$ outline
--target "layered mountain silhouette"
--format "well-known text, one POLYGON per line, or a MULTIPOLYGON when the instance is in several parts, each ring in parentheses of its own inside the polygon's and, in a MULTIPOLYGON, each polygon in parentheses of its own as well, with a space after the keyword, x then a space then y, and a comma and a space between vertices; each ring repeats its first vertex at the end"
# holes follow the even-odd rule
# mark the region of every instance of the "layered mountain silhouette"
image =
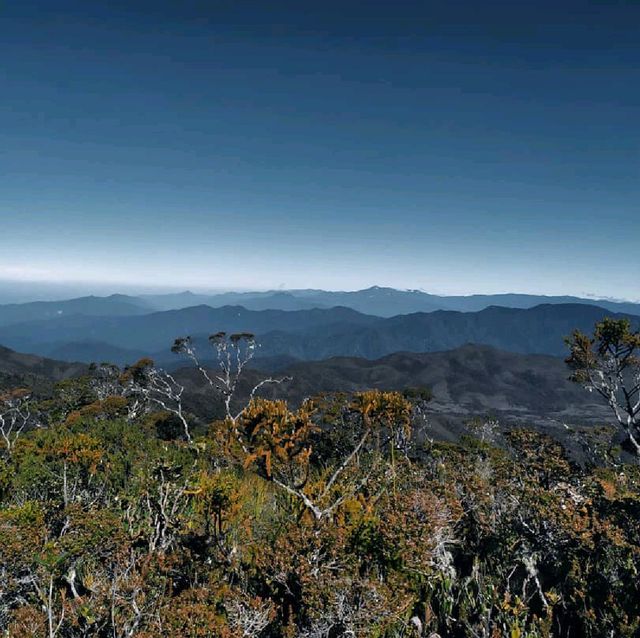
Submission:
POLYGON ((432 312, 438 310, 454 310, 466 312, 480 311, 490 306, 501 306, 524 309, 543 304, 564 304, 573 303, 599 306, 616 313, 640 314, 640 304, 599 299, 590 299, 571 296, 555 296, 516 294, 511 293, 491 295, 445 296, 435 295, 417 290, 404 290, 376 286, 357 291, 329 291, 309 289, 297 290, 237 293, 233 292, 214 295, 199 295, 189 292, 167 295, 145 296, 143 300, 159 310, 177 309, 201 304, 217 307, 228 305, 239 305, 252 310, 274 309, 291 310, 345 306, 366 314, 387 317, 418 312, 432 312))
MULTIPOLYGON (((262 352, 292 356, 304 360, 322 359, 334 356, 355 356, 373 359, 398 351, 429 352, 452 349, 468 343, 489 345, 512 352, 546 354, 560 356, 566 352, 564 339, 576 328, 589 332, 595 323, 606 316, 620 318, 627 315, 614 314, 598 307, 579 304, 543 305, 528 309, 490 307, 479 312, 468 313, 448 311, 403 315, 381 320, 365 327, 330 325, 319 330, 290 334, 281 331, 261 335, 262 352)), ((628 316, 636 326, 640 322, 640 317, 628 316)))
POLYGON ((48 320, 62 317, 78 315, 89 316, 126 316, 146 314, 153 311, 153 307, 141 298, 117 294, 106 297, 90 296, 61 301, 40 301, 18 304, 12 304, 0 305, 0 326, 4 326, 26 322, 48 320))
POLYGON ((190 335, 201 335, 204 340, 208 334, 222 329, 229 332, 246 331, 260 335, 278 330, 283 330, 292 333, 308 331, 313 334, 333 325, 338 325, 347 330, 353 327, 365 327, 382 319, 362 314, 347 308, 317 309, 290 312, 275 310, 251 311, 239 306, 229 306, 214 309, 208 306, 197 306, 189 308, 155 313, 139 316, 115 317, 93 317, 81 315, 61 316, 45 321, 26 322, 0 328, 0 342, 14 349, 49 356, 53 351, 62 354, 71 351, 74 357, 84 349, 87 353, 93 348, 91 360, 104 360, 114 353, 114 349, 139 351, 149 354, 160 352, 166 355, 174 339, 179 336, 190 335))
POLYGON ((295 290, 209 294, 194 293, 190 291, 169 294, 136 296, 117 294, 106 297, 89 296, 63 301, 36 301, 28 303, 0 305, 0 326, 72 315, 101 316, 121 316, 147 314, 156 311, 176 310, 202 305, 218 308, 226 306, 242 306, 249 310, 305 310, 316 308, 348 307, 361 313, 384 317, 421 312, 433 312, 439 310, 452 310, 464 312, 476 312, 491 306, 500 306, 525 309, 544 304, 575 304, 596 305, 612 312, 640 315, 640 303, 618 302, 605 299, 590 299, 568 296, 553 296, 514 294, 454 296, 439 296, 416 290, 400 290, 375 286, 364 290, 354 291, 295 290))
POLYGON ((176 337, 191 335, 202 350, 203 357, 207 358, 206 336, 220 330, 230 332, 247 331, 255 334, 260 345, 256 358, 279 358, 288 363, 293 360, 319 360, 337 356, 350 356, 374 359, 399 351, 430 352, 453 349, 468 343, 490 345, 510 352, 562 356, 565 352, 564 338, 576 328, 589 332, 595 323, 606 316, 630 318, 634 325, 640 325, 640 317, 613 313, 600 307, 581 304, 546 304, 527 309, 490 307, 478 312, 437 311, 384 318, 363 314, 346 307, 290 311, 272 310, 252 311, 239 306, 216 308, 201 306, 141 315, 100 317, 80 315, 61 315, 50 319, 0 326, 0 343, 19 351, 68 360, 109 361, 120 364, 129 363, 140 356, 151 356, 164 365, 175 365, 178 361, 169 349, 176 337))

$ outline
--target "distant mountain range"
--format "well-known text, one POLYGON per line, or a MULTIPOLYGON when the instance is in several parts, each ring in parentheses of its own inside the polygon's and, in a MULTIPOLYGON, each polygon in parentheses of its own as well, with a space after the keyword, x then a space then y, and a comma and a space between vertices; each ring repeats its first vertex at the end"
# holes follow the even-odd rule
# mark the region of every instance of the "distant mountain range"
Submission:
POLYGON ((40 301, 18 304, 12 304, 0 305, 0 326, 5 326, 34 321, 41 321, 76 315, 89 316, 131 316, 154 312, 154 307, 141 298, 124 295, 112 295, 107 297, 90 296, 61 301, 40 301))
POLYGON ((240 389, 244 392, 266 372, 292 375, 293 381, 275 388, 265 387, 263 395, 286 398, 294 403, 319 392, 349 392, 368 388, 403 389, 410 387, 430 387, 435 395, 429 410, 430 433, 439 438, 456 438, 468 417, 493 414, 505 422, 540 425, 561 438, 568 435, 562 423, 609 423, 608 410, 597 399, 567 381, 564 338, 576 328, 590 332, 596 322, 607 316, 630 319, 635 328, 640 328, 640 304, 571 298, 519 295, 440 297, 420 292, 377 288, 354 292, 330 292, 314 290, 232 293, 204 296, 187 292, 170 295, 84 297, 62 301, 0 305, 0 345, 0 384, 0 388, 28 385, 45 396, 55 381, 84 373, 87 363, 109 361, 123 366, 147 355, 185 382, 187 406, 205 420, 219 414, 220 405, 207 394, 198 373, 169 349, 176 337, 193 336, 205 365, 216 365, 206 337, 216 331, 255 333, 260 346, 240 389))
POLYGON ((564 355, 564 339, 575 327, 589 332, 596 321, 606 316, 630 318, 635 325, 640 325, 640 317, 613 313, 600 307, 581 304, 546 304, 527 309, 490 307, 478 312, 437 311, 429 313, 416 313, 385 318, 363 314, 346 307, 289 311, 277 310, 252 311, 239 306, 216 308, 201 306, 139 315, 115 316, 58 315, 52 318, 0 327, 0 343, 17 350, 66 360, 109 361, 120 364, 132 362, 141 356, 151 356, 163 365, 175 366, 180 360, 169 351, 175 337, 190 335, 203 347, 202 354, 206 359, 206 336, 221 329, 228 332, 247 331, 256 334, 260 347, 256 358, 281 359, 284 365, 296 360, 320 360, 335 356, 350 356, 374 359, 399 351, 416 352, 432 352, 456 348, 468 343, 490 345, 507 351, 528 354, 564 355))
POLYGON ((549 296, 514 294, 457 296, 440 296, 414 290, 398 290, 390 288, 373 287, 365 290, 349 292, 338 292, 309 289, 305 290, 228 293, 209 295, 197 294, 187 291, 173 294, 135 296, 118 294, 105 297, 90 296, 62 301, 37 301, 28 303, 0 305, 0 326, 73 315, 112 317, 117 316, 135 316, 159 311, 176 310, 202 305, 218 308, 226 306, 241 306, 249 310, 276 310, 293 311, 317 308, 326 309, 341 306, 366 314, 382 317, 388 317, 419 312, 433 312, 439 310, 451 310, 465 312, 477 312, 491 306, 499 306, 524 309, 543 304, 575 304, 594 305, 616 313, 640 315, 640 304, 607 300, 598 300, 567 296, 549 296))
POLYGON ((589 332, 596 322, 607 316, 618 318, 629 317, 635 325, 640 325, 640 317, 612 313, 598 307, 578 304, 543 305, 528 309, 490 307, 478 312, 437 311, 430 313, 416 313, 379 320, 367 326, 348 326, 333 324, 318 329, 291 333, 280 331, 261 335, 261 352, 270 355, 290 356, 303 360, 323 359, 334 356, 355 356, 373 359, 399 351, 418 352, 431 352, 453 349, 468 343, 490 345, 504 350, 526 354, 544 354, 560 356, 566 353, 564 339, 576 328, 589 332))
POLYGON ((575 327, 587 331, 604 316, 629 317, 636 324, 640 323, 640 304, 597 301, 568 297, 545 297, 515 294, 450 297, 431 295, 424 292, 375 287, 355 292, 334 292, 318 290, 300 290, 202 295, 186 292, 176 294, 135 296, 118 294, 106 297, 90 296, 67 300, 0 305, 0 344, 17 350, 65 361, 109 361, 122 365, 150 355, 162 365, 175 368, 181 360, 169 351, 175 337, 190 335, 200 344, 204 358, 211 355, 206 345, 206 335, 221 330, 229 332, 246 331, 256 334, 260 345, 255 362, 257 366, 281 369, 297 361, 321 360, 337 356, 377 359, 396 352, 433 352, 454 349, 468 343, 489 345, 506 351, 527 354, 563 355, 565 351, 563 340, 575 327))
POLYGON ((439 296, 416 290, 402 290, 375 286, 361 291, 328 291, 311 289, 238 293, 232 292, 213 295, 195 294, 189 291, 175 294, 143 296, 144 301, 159 310, 178 309, 201 304, 216 307, 239 305, 251 310, 277 309, 284 310, 300 310, 312 308, 329 308, 337 306, 349 307, 362 313, 385 317, 418 312, 432 312, 438 310, 454 310, 466 312, 480 311, 490 306, 501 306, 515 308, 529 308, 543 304, 576 304, 596 305, 616 313, 640 314, 640 304, 599 299, 590 299, 571 296, 552 296, 517 294, 476 295, 462 296, 439 296))
POLYGON ((189 308, 132 316, 93 317, 81 315, 59 316, 48 320, 34 321, 0 327, 0 342, 18 350, 49 356, 54 351, 60 355, 73 352, 73 357, 84 350, 88 354, 92 346, 96 354, 91 359, 104 359, 103 353, 134 351, 149 355, 160 351, 166 355, 174 339, 179 336, 192 335, 206 336, 219 330, 252 332, 258 335, 281 330, 291 333, 308 331, 314 334, 334 324, 340 325, 344 331, 357 326, 364 327, 383 320, 379 318, 362 314, 347 308, 315 309, 300 311, 285 311, 275 310, 251 311, 239 306, 228 306, 221 308, 212 308, 208 306, 197 306, 189 308))

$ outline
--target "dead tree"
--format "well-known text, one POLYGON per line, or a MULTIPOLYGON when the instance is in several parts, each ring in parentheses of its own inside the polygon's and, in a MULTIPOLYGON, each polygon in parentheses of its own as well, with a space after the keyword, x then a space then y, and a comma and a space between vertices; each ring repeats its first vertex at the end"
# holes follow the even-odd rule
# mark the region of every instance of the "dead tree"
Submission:
POLYGON ((237 393, 238 385, 243 372, 249 362, 253 359, 257 345, 253 334, 247 332, 235 333, 228 335, 224 332, 218 332, 209 336, 209 343, 214 350, 218 366, 217 371, 207 369, 201 362, 192 340, 189 336, 176 339, 171 349, 174 353, 183 355, 192 361, 211 389, 222 396, 226 418, 236 424, 245 408, 254 398, 259 389, 268 384, 279 384, 292 379, 286 376, 279 378, 269 377, 262 380, 251 389, 247 401, 240 410, 234 411, 232 407, 232 402, 237 393))
POLYGON ((32 424, 38 424, 32 411, 31 392, 26 389, 15 389, 0 395, 0 434, 8 455, 11 455, 16 442, 26 427, 32 424))
POLYGON ((153 360, 145 358, 126 368, 120 377, 123 396, 129 399, 129 415, 133 418, 153 405, 176 416, 183 427, 185 437, 190 444, 192 440, 189 423, 183 404, 184 386, 177 381, 174 376, 160 368, 155 367, 153 360))

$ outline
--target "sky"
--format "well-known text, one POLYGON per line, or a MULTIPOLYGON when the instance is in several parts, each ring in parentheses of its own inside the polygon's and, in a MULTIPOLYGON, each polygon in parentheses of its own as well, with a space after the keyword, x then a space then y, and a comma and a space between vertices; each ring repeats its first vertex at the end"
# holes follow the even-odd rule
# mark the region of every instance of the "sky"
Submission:
POLYGON ((640 2, 630 1, 360 1, 101 1, 0 0, 0 279, 123 287, 135 285, 198 289, 357 288, 378 285, 456 294, 505 292, 564 293, 640 300, 640 2))

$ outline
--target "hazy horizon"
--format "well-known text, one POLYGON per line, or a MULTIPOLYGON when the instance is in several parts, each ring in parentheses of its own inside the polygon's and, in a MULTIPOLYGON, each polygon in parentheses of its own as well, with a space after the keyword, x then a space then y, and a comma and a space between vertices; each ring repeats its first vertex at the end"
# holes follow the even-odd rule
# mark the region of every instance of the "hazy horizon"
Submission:
POLYGON ((400 286, 382 286, 376 283, 354 288, 325 288, 311 285, 304 288, 286 288, 279 286, 260 288, 232 288, 220 286, 201 286, 185 284, 176 286, 154 285, 135 283, 73 281, 55 282, 36 280, 12 280, 0 278, 0 304, 13 303, 22 303, 34 301, 56 301, 85 296, 98 296, 102 297, 116 294, 135 295, 149 295, 174 294, 186 292, 203 295, 212 294, 255 292, 259 293, 270 292, 283 292, 305 290, 320 290, 336 292, 351 292, 365 290, 372 288, 389 288, 401 291, 413 291, 440 296, 461 296, 510 294, 548 296, 568 296, 589 299, 619 302, 640 303, 640 297, 633 298, 602 296, 584 291, 555 293, 547 292, 525 292, 521 290, 500 290, 489 292, 481 290, 473 290, 462 292, 400 286))

